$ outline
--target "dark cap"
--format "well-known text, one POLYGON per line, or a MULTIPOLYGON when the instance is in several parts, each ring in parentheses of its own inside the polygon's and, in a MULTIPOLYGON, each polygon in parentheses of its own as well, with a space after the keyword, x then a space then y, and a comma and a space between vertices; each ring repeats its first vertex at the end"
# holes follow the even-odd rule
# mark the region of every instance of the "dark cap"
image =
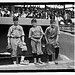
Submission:
POLYGON ((56 22, 53 18, 51 21, 50 19, 50 24, 55 24, 56 22))
POLYGON ((14 16, 13 19, 13 21, 18 21, 18 17, 16 16, 14 16))
POLYGON ((31 23, 37 23, 37 21, 34 17, 31 21, 31 23))

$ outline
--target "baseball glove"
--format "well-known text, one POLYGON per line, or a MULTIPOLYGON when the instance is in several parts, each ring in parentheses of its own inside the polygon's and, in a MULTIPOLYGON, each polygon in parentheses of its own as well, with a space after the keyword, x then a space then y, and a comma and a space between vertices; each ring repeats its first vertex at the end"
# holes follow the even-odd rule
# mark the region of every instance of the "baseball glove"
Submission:
POLYGON ((21 42, 20 41, 19 46, 22 50, 23 51, 27 51, 27 48, 26 43, 21 42))
POLYGON ((6 48, 7 52, 11 53, 12 51, 11 45, 7 45, 6 48))

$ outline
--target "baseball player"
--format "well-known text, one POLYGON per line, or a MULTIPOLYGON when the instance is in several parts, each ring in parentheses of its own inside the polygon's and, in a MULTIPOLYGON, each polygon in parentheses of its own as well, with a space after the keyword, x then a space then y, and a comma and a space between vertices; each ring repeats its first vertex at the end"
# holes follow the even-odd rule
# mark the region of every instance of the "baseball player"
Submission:
POLYGON ((58 42, 60 33, 59 28, 60 27, 56 24, 58 24, 54 19, 50 21, 52 22, 51 23, 49 27, 48 26, 45 32, 45 35, 47 43, 48 49, 47 47, 47 51, 48 55, 50 55, 53 54, 51 55, 55 54, 56 55, 52 56, 52 60, 54 57, 54 60, 57 60, 58 58, 59 51, 59 47, 58 42))
POLYGON ((31 23, 33 26, 34 27, 30 28, 29 34, 29 38, 31 38, 31 41, 32 51, 34 59, 34 64, 37 64, 37 59, 36 59, 38 55, 38 63, 42 64, 41 57, 41 56, 43 53, 41 49, 41 40, 43 33, 43 31, 40 25, 39 27, 37 24, 37 21, 34 17, 31 21, 31 23))
MULTIPOLYGON (((14 16, 13 19, 14 24, 9 28, 7 36, 8 38, 8 46, 11 46, 12 50, 11 56, 14 57, 16 57, 21 54, 21 50, 19 53, 18 50, 19 48, 23 50, 24 52, 24 49, 23 44, 25 46, 26 45, 24 41, 24 36, 25 36, 22 26, 21 27, 18 23, 18 17, 14 16), (17 55, 17 53, 18 53, 18 54, 17 55)), ((15 59, 13 59, 13 63, 16 64, 17 62, 17 58, 15 59)), ((23 56, 21 56, 21 62, 23 62, 25 57, 23 56)))

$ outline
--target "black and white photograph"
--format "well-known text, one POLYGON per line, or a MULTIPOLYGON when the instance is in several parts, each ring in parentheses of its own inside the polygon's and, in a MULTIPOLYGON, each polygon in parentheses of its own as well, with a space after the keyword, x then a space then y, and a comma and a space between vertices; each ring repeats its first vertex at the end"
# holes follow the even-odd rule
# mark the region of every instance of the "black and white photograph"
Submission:
POLYGON ((74 43, 75 31, 75 18, 74 14, 75 10, 74 11, 75 3, 73 2, 54 2, 50 1, 44 2, 36 2, 38 1, 33 2, 29 2, 25 1, 27 2, 0 2, 0 72, 16 72, 14 71, 21 72, 54 72, 59 71, 57 72, 64 71, 73 71, 74 73, 75 65, 75 61, 74 55, 75 57, 75 51, 74 47, 75 47, 74 43))

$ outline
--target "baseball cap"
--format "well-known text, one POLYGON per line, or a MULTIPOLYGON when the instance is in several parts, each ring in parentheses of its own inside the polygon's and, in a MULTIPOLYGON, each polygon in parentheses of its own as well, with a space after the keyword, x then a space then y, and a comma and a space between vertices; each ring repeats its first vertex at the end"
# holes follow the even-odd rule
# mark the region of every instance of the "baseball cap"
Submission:
POLYGON ((55 19, 51 19, 50 22, 50 24, 55 24, 56 23, 55 19))
POLYGON ((31 21, 31 23, 37 23, 37 21, 34 17, 31 21))
POLYGON ((13 21, 18 21, 18 17, 16 16, 14 16, 13 19, 13 21))

